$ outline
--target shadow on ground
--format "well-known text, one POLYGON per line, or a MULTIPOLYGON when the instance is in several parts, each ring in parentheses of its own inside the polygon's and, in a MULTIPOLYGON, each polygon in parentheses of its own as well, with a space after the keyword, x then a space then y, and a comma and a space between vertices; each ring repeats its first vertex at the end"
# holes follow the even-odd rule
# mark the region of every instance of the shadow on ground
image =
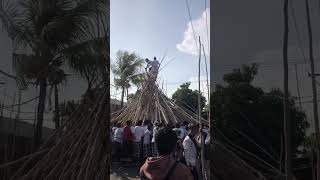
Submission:
POLYGON ((138 175, 138 172, 139 166, 135 164, 129 163, 119 163, 121 164, 112 163, 110 176, 110 180, 136 180, 140 179, 138 175))

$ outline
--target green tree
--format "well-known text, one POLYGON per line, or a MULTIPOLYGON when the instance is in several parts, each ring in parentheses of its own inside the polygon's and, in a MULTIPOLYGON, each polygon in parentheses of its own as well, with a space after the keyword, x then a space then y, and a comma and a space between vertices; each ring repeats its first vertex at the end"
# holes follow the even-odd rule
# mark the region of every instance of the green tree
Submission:
MULTIPOLYGON (((86 43, 95 37, 96 32, 93 28, 97 15, 105 16, 108 11, 104 0, 87 0, 81 1, 59 0, 23 0, 11 1, 7 0, 1 2, 0 9, 0 18, 5 29, 13 42, 13 62, 17 76, 21 82, 25 82, 24 79, 35 80, 34 84, 39 85, 39 99, 37 113, 37 121, 34 136, 34 149, 38 148, 41 142, 43 118, 47 93, 49 75, 52 68, 56 68, 64 62, 75 64, 77 59, 70 59, 71 55, 81 52, 76 50, 87 48, 86 43)), ((105 41, 104 38, 96 38, 95 40, 100 42, 105 41)), ((21 84, 26 85, 26 83, 21 84)))
MULTIPOLYGON (((191 83, 189 82, 187 82, 183 84, 173 93, 172 98, 178 105, 186 108, 193 111, 193 112, 197 112, 198 110, 198 97, 199 91, 195 90, 193 90, 189 88, 191 83)), ((201 104, 200 103, 201 111, 203 111, 206 104, 206 100, 204 96, 201 94, 200 100, 201 104)))
POLYGON ((116 61, 114 65, 112 67, 112 71, 115 76, 115 80, 114 78, 116 88, 121 88, 122 90, 121 103, 121 107, 123 107, 124 95, 126 90, 127 98, 128 96, 128 89, 133 85, 131 84, 138 86, 143 82, 144 77, 144 73, 140 73, 140 69, 145 61, 139 57, 134 53, 130 53, 127 51, 123 51, 119 50, 116 55, 116 61))
MULTIPOLYGON (((219 132, 217 132, 216 136, 222 138, 221 133, 226 137, 239 146, 255 154, 278 167, 278 162, 274 160, 275 159, 279 160, 279 155, 281 151, 281 137, 283 134, 284 129, 283 116, 283 93, 278 89, 274 89, 269 92, 264 92, 261 88, 253 86, 252 83, 254 77, 257 73, 257 65, 252 65, 250 66, 245 66, 241 69, 237 69, 232 72, 224 76, 225 86, 217 85, 216 89, 211 99, 212 112, 215 125, 219 132), (262 147, 265 151, 265 152, 260 148, 258 146, 262 147), (270 155, 274 158, 273 160, 270 155)), ((301 153, 297 148, 303 144, 305 137, 305 132, 309 125, 306 119, 306 115, 295 105, 295 98, 289 95, 289 111, 290 119, 292 122, 292 149, 295 155, 301 153)))

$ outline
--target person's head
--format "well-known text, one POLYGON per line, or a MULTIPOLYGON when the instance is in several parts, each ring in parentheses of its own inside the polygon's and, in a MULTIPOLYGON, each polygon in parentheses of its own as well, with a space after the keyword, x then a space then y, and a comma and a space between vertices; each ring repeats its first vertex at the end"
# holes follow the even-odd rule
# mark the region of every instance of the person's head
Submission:
POLYGON ((149 120, 144 120, 143 122, 143 126, 146 126, 151 123, 150 122, 149 120))
POLYGON ((151 123, 147 125, 148 130, 152 130, 152 124, 151 123))
POLYGON ((163 127, 165 128, 160 128, 155 135, 155 141, 156 145, 159 155, 168 155, 172 154, 175 150, 177 143, 178 139, 175 132, 171 129, 167 127, 163 127))
POLYGON ((155 56, 154 59, 155 60, 157 60, 155 56))
POLYGON ((161 122, 160 121, 158 127, 163 127, 165 125, 161 122))
POLYGON ((150 60, 147 58, 144 60, 148 63, 150 60))
POLYGON ((129 126, 131 126, 131 121, 126 121, 126 125, 129 126))
POLYGON ((187 127, 188 125, 188 121, 184 121, 183 124, 184 127, 187 127))
POLYGON ((122 127, 121 126, 121 123, 117 123, 116 126, 118 128, 122 127))
POLYGON ((142 124, 142 120, 140 120, 136 122, 136 126, 141 126, 142 124))
POLYGON ((180 123, 176 123, 175 126, 175 128, 180 128, 180 123))
POLYGON ((199 124, 196 124, 192 123, 188 125, 188 134, 193 136, 197 134, 199 131, 199 124))
POLYGON ((157 120, 155 123, 154 121, 154 126, 157 127, 159 127, 159 122, 157 120))

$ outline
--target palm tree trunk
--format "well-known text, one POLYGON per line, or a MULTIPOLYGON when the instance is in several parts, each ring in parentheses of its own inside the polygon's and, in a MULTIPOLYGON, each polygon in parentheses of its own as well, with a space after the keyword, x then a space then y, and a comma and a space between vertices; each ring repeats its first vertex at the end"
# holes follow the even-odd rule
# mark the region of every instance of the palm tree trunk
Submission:
POLYGON ((129 99, 128 87, 126 90, 127 95, 126 93, 127 97, 127 104, 129 99))
POLYGON ((47 89, 47 80, 45 79, 41 79, 40 82, 40 89, 39 100, 37 110, 37 118, 36 125, 34 133, 34 137, 33 148, 34 151, 37 150, 40 145, 42 137, 43 115, 44 116, 45 105, 47 89))
POLYGON ((313 92, 313 111, 315 128, 316 138, 316 151, 317 157, 316 155, 317 166, 317 170, 316 168, 317 174, 317 180, 320 180, 320 154, 319 149, 320 135, 319 124, 318 113, 317 94, 317 90, 315 80, 314 64, 313 49, 313 45, 312 30, 310 16, 309 4, 308 0, 305 0, 306 7, 307 23, 308 29, 309 49, 309 54, 311 69, 312 88, 313 92))
POLYGON ((288 35, 289 31, 288 22, 288 0, 284 0, 284 7, 283 11, 284 15, 284 26, 283 47, 283 59, 284 79, 284 125, 285 145, 285 166, 286 180, 292 180, 293 176, 292 171, 292 165, 291 138, 291 124, 289 116, 289 105, 288 98, 289 94, 288 89, 288 35))
POLYGON ((54 116, 55 120, 54 118, 55 123, 55 127, 56 129, 60 129, 60 115, 59 102, 59 98, 58 89, 57 85, 54 85, 54 89, 55 103, 55 114, 54 116))
POLYGON ((124 97, 125 89, 123 86, 122 90, 121 103, 121 110, 123 107, 124 97))

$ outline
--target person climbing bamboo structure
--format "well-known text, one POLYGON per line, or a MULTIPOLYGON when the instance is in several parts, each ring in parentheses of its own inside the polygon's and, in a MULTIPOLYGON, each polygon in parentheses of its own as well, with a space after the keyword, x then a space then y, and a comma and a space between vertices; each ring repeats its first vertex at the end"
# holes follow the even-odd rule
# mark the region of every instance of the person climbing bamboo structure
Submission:
MULTIPOLYGON (((165 124, 172 124, 181 123, 185 121, 190 122, 197 123, 198 119, 197 114, 186 108, 178 106, 174 101, 165 96, 165 95, 158 86, 157 81, 160 65, 155 56, 153 61, 146 59, 147 65, 146 69, 150 68, 145 79, 140 89, 137 90, 137 96, 126 106, 120 110, 112 114, 111 115, 111 123, 124 123, 130 121, 134 124, 140 120, 151 120, 153 124, 155 121, 165 124)), ((204 125, 208 126, 208 120, 203 119, 204 125)))

